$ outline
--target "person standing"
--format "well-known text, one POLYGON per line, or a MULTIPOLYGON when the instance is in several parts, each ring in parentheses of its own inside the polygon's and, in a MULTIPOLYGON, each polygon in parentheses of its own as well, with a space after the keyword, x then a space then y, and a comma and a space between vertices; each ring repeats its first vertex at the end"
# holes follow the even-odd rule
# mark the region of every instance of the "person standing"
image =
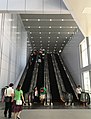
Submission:
POLYGON ((14 115, 14 119, 20 119, 20 115, 22 110, 22 105, 24 104, 21 104, 26 102, 24 100, 23 91, 21 89, 21 85, 19 84, 15 90, 14 97, 14 104, 13 109, 14 115), (22 101, 23 101, 24 102, 22 102, 22 101))
POLYGON ((8 88, 6 88, 4 93, 5 101, 5 105, 4 116, 7 117, 7 110, 9 114, 8 113, 8 118, 11 118, 12 110, 12 105, 14 94, 13 83, 10 83, 8 88))
POLYGON ((35 87, 34 92, 34 102, 37 102, 38 104, 38 91, 37 87, 35 87))
POLYGON ((80 101, 82 89, 80 85, 78 85, 76 89, 76 92, 78 96, 78 101, 80 104, 80 101))

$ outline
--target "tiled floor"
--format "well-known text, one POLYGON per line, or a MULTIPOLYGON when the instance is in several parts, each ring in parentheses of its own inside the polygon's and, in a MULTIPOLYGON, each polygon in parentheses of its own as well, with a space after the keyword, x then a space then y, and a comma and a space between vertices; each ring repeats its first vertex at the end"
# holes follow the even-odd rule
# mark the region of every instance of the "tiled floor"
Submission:
MULTIPOLYGON (((89 107, 77 106, 42 106, 36 105, 34 106, 34 105, 28 108, 28 106, 25 106, 21 114, 21 119, 91 119, 91 110, 89 105, 89 107)), ((0 119, 5 119, 3 116, 4 108, 4 104, 0 103, 0 119)), ((13 119, 13 115, 12 114, 12 119, 13 119)))
MULTIPOLYGON (((91 119, 91 110, 89 109, 42 109, 44 110, 40 109, 41 110, 37 109, 31 109, 27 110, 23 110, 21 114, 21 119, 91 119)), ((0 110, 0 119, 5 119, 3 116, 3 110, 0 110)), ((12 118, 13 119, 13 115, 12 118)))

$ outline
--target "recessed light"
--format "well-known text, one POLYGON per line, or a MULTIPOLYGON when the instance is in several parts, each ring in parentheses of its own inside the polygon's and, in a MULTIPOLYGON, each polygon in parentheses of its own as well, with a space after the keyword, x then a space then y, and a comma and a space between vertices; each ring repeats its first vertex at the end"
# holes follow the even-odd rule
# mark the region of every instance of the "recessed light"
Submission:
POLYGON ((29 33, 32 34, 32 32, 29 33))
POLYGON ((62 26, 59 27, 62 28, 62 26))
POLYGON ((38 33, 41 34, 41 32, 38 33))
POLYGON ((64 44, 61 45, 64 46, 64 44))
POLYGON ((27 22, 29 19, 26 19, 27 22))
POLYGON ((41 46, 43 45, 41 44, 40 44, 41 46))
POLYGON ((59 38, 58 36, 57 39, 59 38))
POLYGON ((33 39, 33 37, 30 38, 33 39))
POLYGON ((41 40, 41 37, 40 38, 41 40))
POLYGON ((52 21, 52 19, 49 20, 52 21))
POLYGON ((14 26, 12 26, 13 29, 14 27, 14 29, 18 27, 14 26))
POLYGON ((72 26, 69 28, 74 28, 72 26))
POLYGON ((60 32, 57 33, 60 34, 60 32))
POLYGON ((65 37, 66 39, 68 38, 66 37, 65 37))
POLYGON ((41 40, 40 42, 42 42, 41 40))
POLYGON ((58 42, 57 40, 56 42, 58 42))
POLYGON ((8 21, 13 21, 13 19, 9 19, 8 21))
POLYGON ((40 21, 40 19, 37 20, 40 21))
POLYGON ((64 19, 61 20, 64 21, 64 19))
POLYGON ((51 26, 48 27, 51 28, 51 26))
POLYGON ((51 38, 49 37, 48 37, 49 39, 51 38))
POLYGON ((35 46, 35 44, 32 45, 35 46))
POLYGON ((61 52, 61 50, 58 51, 61 52))
POLYGON ((48 43, 50 42, 49 40, 48 43))
POLYGON ((30 28, 30 26, 27 27, 30 28))
POLYGON ((56 47, 53 48, 56 49, 56 47))
POLYGON ((69 32, 68 33, 69 35, 69 32))
POLYGON ((57 44, 54 45, 57 46, 57 44))
POLYGON ((40 25, 39 28, 41 28, 40 25))
POLYGON ((48 33, 51 34, 51 32, 48 33))
POLYGON ((50 45, 49 43, 48 46, 50 45))
POLYGON ((64 42, 65 44, 65 41, 64 42))
POLYGON ((48 49, 50 48, 48 47, 47 47, 48 49))

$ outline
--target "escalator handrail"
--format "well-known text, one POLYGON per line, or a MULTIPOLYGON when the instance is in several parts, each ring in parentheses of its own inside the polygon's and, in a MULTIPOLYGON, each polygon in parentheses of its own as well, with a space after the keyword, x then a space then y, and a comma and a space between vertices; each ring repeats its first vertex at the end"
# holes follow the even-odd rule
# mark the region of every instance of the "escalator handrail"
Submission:
POLYGON ((78 98, 76 91, 77 86, 70 73, 63 60, 61 56, 59 56, 60 61, 62 64, 66 74, 70 83, 75 94, 76 98, 78 98))

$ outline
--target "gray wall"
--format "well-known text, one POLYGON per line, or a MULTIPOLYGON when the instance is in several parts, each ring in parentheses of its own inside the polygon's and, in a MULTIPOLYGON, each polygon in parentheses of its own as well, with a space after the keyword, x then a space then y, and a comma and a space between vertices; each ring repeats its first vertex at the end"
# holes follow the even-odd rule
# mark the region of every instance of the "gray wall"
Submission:
POLYGON ((79 44, 84 38, 81 32, 78 30, 78 31, 67 44, 64 49, 62 53, 62 57, 71 74, 73 78, 77 85, 78 84, 82 84, 81 77, 80 71, 81 73, 80 64, 80 59, 79 48, 79 44))

